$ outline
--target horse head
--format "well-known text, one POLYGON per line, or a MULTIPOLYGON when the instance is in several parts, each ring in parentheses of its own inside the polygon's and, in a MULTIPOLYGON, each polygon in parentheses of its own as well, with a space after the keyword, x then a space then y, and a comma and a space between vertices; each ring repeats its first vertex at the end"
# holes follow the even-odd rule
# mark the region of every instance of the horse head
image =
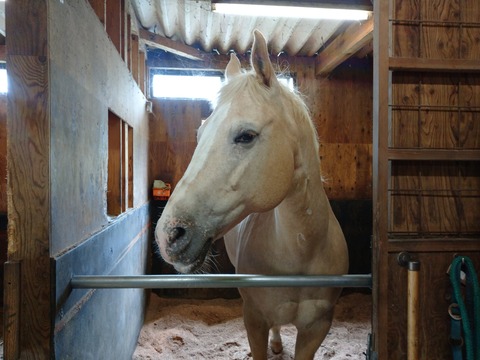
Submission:
POLYGON ((295 160, 298 147, 297 126, 293 118, 291 97, 296 96, 277 80, 268 52, 266 40, 260 32, 255 31, 251 59, 252 71, 242 72, 238 58, 232 54, 226 69, 226 82, 220 91, 217 104, 213 112, 198 131, 198 144, 186 172, 175 188, 155 229, 156 240, 163 258, 181 272, 191 272, 199 269, 205 261, 212 243, 234 227, 248 215, 273 209, 286 197, 291 188, 296 166, 295 160))

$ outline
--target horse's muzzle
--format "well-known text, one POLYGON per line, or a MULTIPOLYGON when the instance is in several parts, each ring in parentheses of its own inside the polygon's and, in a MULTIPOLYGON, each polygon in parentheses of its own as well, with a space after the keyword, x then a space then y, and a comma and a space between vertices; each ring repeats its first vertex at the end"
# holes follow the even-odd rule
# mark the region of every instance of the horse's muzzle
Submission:
POLYGON ((155 232, 156 240, 159 247, 162 258, 167 262, 173 265, 177 271, 184 273, 189 273, 194 272, 202 267, 210 251, 211 246, 213 242, 213 238, 206 238, 200 234, 200 231, 178 224, 171 226, 164 224, 163 228, 158 228, 159 223, 155 232))

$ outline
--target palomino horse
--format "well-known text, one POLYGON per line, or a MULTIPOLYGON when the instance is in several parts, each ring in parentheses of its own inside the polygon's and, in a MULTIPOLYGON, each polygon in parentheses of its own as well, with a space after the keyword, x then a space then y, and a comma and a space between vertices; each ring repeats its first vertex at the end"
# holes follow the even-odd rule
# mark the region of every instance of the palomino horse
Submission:
MULTIPOLYGON (((243 73, 238 59, 233 54, 226 70, 227 83, 221 89, 216 107, 211 115, 198 131, 198 144, 188 168, 176 187, 156 227, 155 233, 161 256, 179 271, 185 273, 198 271, 208 257, 212 243, 224 236, 229 257, 238 273, 263 274, 345 274, 348 266, 347 248, 341 229, 331 209, 322 184, 317 136, 305 105, 300 98, 278 81, 268 55, 266 40, 260 32, 255 31, 251 60, 253 71, 243 73)), ((295 349, 295 359, 312 359, 330 328, 334 306, 341 290, 337 288, 240 288, 244 304, 243 316, 252 353, 254 360, 267 359, 268 335, 272 331, 270 344, 274 353, 282 352, 280 325, 293 323, 298 331, 295 349)))

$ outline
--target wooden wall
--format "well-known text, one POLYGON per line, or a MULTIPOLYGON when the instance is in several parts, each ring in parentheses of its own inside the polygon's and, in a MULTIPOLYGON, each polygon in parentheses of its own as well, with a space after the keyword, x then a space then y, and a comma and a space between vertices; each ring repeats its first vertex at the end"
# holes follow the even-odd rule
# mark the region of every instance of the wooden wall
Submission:
POLYGON ((7 98, 5 94, 0 94, 0 303, 3 304, 3 282, 4 276, 3 265, 7 260, 7 173, 6 175, 7 169, 7 98))
POLYGON ((480 3, 476 0, 430 2, 417 0, 377 0, 375 10, 374 119, 373 183, 374 233, 373 241, 374 255, 373 274, 374 282, 373 337, 375 350, 380 358, 407 359, 407 270, 398 264, 397 257, 401 252, 408 252, 413 259, 420 261, 418 329, 419 359, 452 359, 449 341, 450 321, 448 313, 452 292, 446 272, 455 255, 470 256, 478 272, 480 268, 480 110, 480 48, 478 44, 480 29, 480 3))
POLYGON ((6 215, 7 211, 7 172, 6 174, 7 166, 7 98, 5 94, 0 94, 0 214, 6 215))
POLYGON ((143 274, 146 270, 150 220, 148 210, 148 116, 145 110, 146 98, 131 73, 123 52, 119 53, 89 2, 76 0, 54 1, 19 0, 7 3, 7 67, 10 83, 8 98, 8 189, 9 242, 4 316, 10 319, 5 325, 5 359, 129 358, 134 350, 138 333, 143 322, 145 293, 140 290, 99 291, 93 290, 72 290, 68 284, 73 274, 143 274), (133 130, 133 165, 135 174, 132 192, 133 201, 125 212, 115 218, 107 215, 107 205, 108 155, 109 113, 114 113, 133 130))

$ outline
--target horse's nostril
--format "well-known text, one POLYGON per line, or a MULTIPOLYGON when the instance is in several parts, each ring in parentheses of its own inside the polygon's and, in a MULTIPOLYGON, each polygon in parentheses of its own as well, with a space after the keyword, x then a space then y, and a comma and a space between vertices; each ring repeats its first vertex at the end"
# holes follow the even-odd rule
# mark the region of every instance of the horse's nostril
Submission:
POLYGON ((172 243, 178 240, 184 236, 186 232, 186 230, 182 227, 175 227, 171 230, 169 238, 170 243, 172 243))

